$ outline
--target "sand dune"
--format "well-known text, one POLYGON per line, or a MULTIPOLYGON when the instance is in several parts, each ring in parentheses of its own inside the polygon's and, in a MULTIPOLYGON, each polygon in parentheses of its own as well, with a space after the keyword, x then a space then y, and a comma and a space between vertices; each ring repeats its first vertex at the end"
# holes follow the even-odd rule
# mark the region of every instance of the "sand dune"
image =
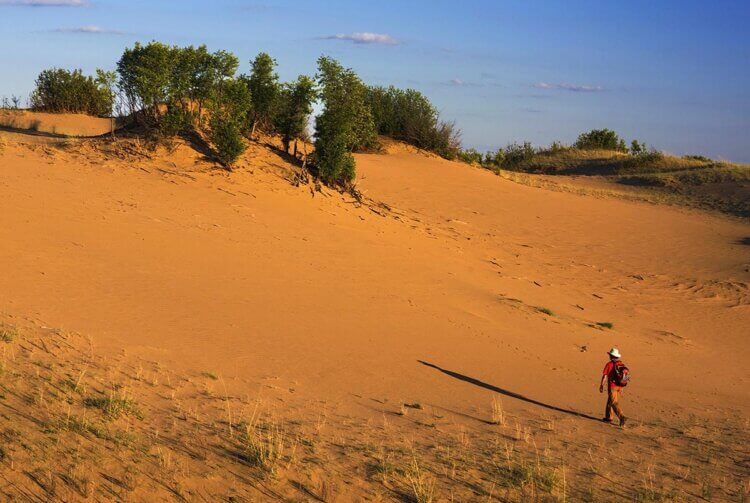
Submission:
POLYGON ((0 127, 15 130, 25 130, 45 134, 63 136, 86 137, 98 136, 110 133, 112 125, 111 119, 95 117, 83 114, 70 114, 35 112, 24 110, 12 110, 2 109, 0 113, 0 127))
POLYGON ((297 397, 325 401, 344 416, 378 419, 382 403, 415 402, 470 416, 486 414, 492 394, 502 391, 508 412, 537 419, 554 413, 573 422, 578 440, 603 434, 600 425, 582 416, 601 417, 603 402, 596 388, 607 348, 618 344, 635 376, 624 401, 627 413, 646 424, 694 416, 710 421, 750 413, 750 379, 744 369, 744 352, 750 318, 750 224, 687 210, 549 191, 518 185, 479 169, 392 146, 387 154, 357 155, 359 187, 369 202, 362 206, 349 196, 288 183, 292 167, 263 145, 252 146, 234 174, 216 170, 187 146, 152 153, 79 143, 59 147, 30 145, 6 133, 0 178, 0 259, 0 312, 91 335, 105 355, 124 351, 180 370, 201 369, 248 382, 272 378, 288 384, 297 397), (596 323, 613 323, 611 330, 596 323))

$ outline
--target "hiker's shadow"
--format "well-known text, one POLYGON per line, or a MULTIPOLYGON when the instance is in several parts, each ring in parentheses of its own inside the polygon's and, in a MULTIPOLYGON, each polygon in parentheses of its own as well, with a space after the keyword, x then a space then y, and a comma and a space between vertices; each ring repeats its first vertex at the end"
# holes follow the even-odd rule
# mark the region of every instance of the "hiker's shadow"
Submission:
POLYGON ((595 417, 576 411, 548 404, 496 386, 492 385, 471 377, 452 371, 444 369, 434 364, 420 360, 416 360, 421 364, 439 371, 456 379, 484 388, 502 395, 510 397, 535 405, 551 410, 595 421, 600 421, 595 417))

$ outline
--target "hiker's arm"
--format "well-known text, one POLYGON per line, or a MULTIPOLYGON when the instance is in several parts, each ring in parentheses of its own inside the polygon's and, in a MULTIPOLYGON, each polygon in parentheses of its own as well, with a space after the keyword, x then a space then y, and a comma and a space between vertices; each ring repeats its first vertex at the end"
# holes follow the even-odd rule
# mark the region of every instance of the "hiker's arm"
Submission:
POLYGON ((600 393, 603 393, 604 389, 604 386, 607 380, 607 376, 608 375, 604 374, 601 379, 600 383, 600 387, 599 389, 600 393))

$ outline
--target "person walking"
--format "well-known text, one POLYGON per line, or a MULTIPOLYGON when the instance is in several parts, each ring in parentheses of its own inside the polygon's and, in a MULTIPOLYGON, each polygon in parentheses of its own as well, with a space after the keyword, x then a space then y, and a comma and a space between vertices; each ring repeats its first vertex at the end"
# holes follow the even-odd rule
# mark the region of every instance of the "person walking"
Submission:
POLYGON ((617 347, 612 347, 608 353, 610 359, 604 367, 599 391, 603 394, 605 382, 607 383, 608 397, 605 410, 605 417, 601 420, 606 423, 612 423, 612 411, 619 419, 619 425, 624 428, 627 418, 623 413, 619 403, 619 400, 622 389, 627 385, 630 379, 629 370, 621 360, 621 355, 617 347))

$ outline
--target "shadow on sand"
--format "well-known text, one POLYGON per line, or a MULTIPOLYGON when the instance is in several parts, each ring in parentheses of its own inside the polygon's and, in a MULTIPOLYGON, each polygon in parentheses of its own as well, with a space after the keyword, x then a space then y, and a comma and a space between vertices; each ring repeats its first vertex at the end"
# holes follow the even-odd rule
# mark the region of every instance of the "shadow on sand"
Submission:
POLYGON ((583 413, 572 410, 559 407, 541 402, 524 396, 495 386, 465 375, 445 369, 431 363, 420 360, 416 360, 421 364, 439 371, 454 378, 494 392, 551 410, 599 422, 600 419, 583 413))
POLYGON ((746 237, 737 240, 736 243, 737 244, 750 246, 750 237, 746 237))

